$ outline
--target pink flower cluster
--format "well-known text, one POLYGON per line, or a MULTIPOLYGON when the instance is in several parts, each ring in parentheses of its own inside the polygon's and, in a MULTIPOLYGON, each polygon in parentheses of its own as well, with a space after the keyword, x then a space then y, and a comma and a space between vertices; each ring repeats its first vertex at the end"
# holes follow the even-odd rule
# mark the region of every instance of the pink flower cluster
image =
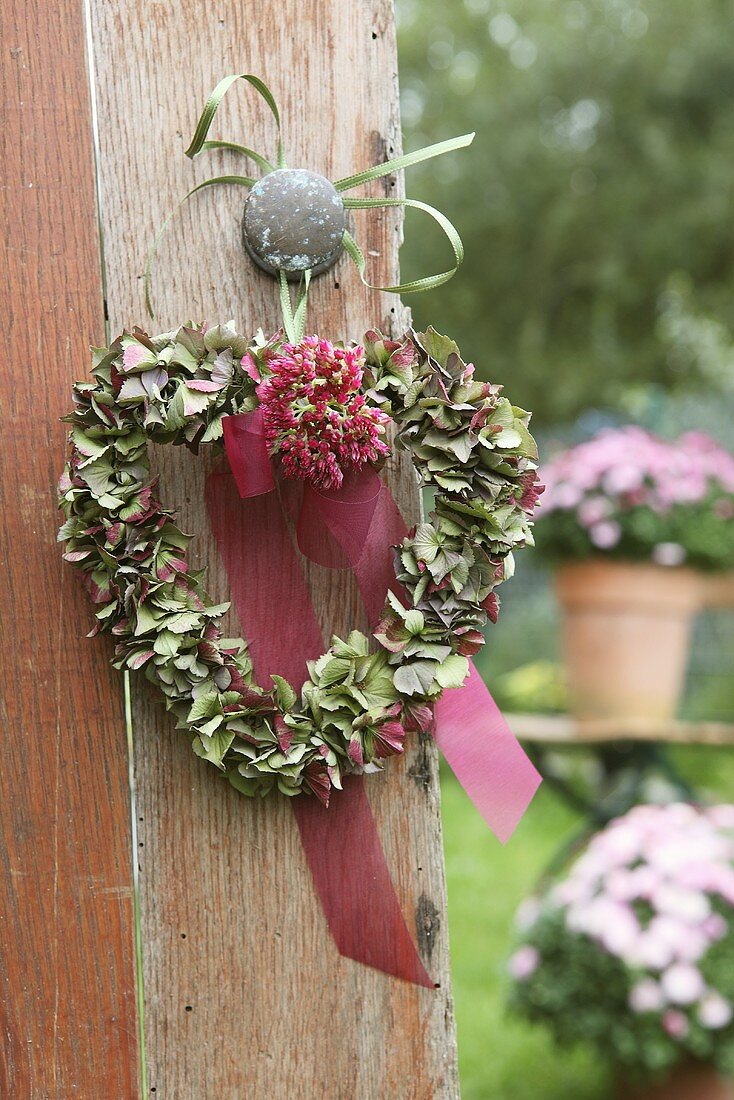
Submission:
POLYGON ((360 390, 364 365, 363 347, 340 348, 314 335, 305 337, 298 345, 284 343, 268 361, 269 374, 257 388, 269 454, 279 456, 284 474, 288 477, 308 480, 322 490, 339 488, 347 470, 359 470, 369 463, 375 463, 388 454, 388 447, 383 438, 389 417, 379 409, 369 405, 360 390))
MULTIPOLYGON (((734 493, 734 457, 703 432, 691 432, 670 443, 634 425, 620 428, 604 430, 590 440, 558 454, 540 470, 546 489, 540 505, 540 517, 557 510, 574 511, 578 522, 587 532, 592 543, 600 549, 612 549, 619 541, 622 533, 620 518, 632 507, 645 506, 660 514, 668 512, 677 505, 701 503, 715 486, 727 493, 734 493)), ((728 518, 734 516, 734 501, 728 518)), ((678 564, 672 560, 661 564, 678 564)))
MULTIPOLYGON (((703 1027, 722 1028, 732 1020, 734 1006, 705 981, 698 965, 711 946, 729 931, 728 922, 712 904, 713 900, 734 908, 734 805, 724 805, 706 809, 681 804, 637 806, 596 835, 566 877, 549 895, 549 904, 564 909, 567 929, 593 939, 601 949, 619 958, 631 971, 630 1006, 637 1013, 660 1013, 663 1028, 674 1038, 686 1037, 693 1013, 703 1027)), ((529 977, 540 962, 521 949, 511 961, 511 971, 520 979, 529 977)), ((535 910, 522 916, 522 924, 533 923, 539 913, 535 910)))

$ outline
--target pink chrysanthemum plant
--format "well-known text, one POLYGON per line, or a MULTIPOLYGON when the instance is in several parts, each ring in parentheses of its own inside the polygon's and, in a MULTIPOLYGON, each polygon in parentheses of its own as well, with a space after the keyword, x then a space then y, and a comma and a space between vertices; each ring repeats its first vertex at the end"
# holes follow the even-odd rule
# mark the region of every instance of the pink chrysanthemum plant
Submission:
POLYGON ((310 481, 319 490, 335 490, 342 485, 345 474, 381 464, 390 451, 384 435, 391 418, 368 399, 362 388, 365 364, 364 346, 340 347, 311 334, 297 344, 277 342, 263 348, 259 361, 265 368, 257 389, 268 451, 279 463, 282 472, 286 477, 310 481))
POLYGON ((559 1043, 591 1042, 627 1076, 652 1077, 669 1072, 677 1063, 694 1059, 713 1065, 725 1074, 734 1072, 734 805, 722 805, 706 809, 681 803, 637 806, 596 834, 565 876, 542 895, 525 900, 517 915, 519 946, 509 961, 512 1007, 528 1019, 547 1023, 559 1043))
POLYGON ((538 513, 541 552, 558 561, 579 560, 596 554, 628 561, 650 561, 663 565, 688 565, 707 570, 730 570, 734 565, 734 457, 705 433, 690 431, 671 443, 635 425, 601 431, 590 440, 559 453, 543 466, 540 476, 547 486, 538 513))

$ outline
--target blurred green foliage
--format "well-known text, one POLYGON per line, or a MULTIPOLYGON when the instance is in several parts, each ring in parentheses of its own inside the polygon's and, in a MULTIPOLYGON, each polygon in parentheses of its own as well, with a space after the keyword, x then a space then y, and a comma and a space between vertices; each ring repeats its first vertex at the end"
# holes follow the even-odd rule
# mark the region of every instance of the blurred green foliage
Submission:
MULTIPOLYGON (((478 134, 472 148, 409 170, 408 193, 438 205, 455 221, 468 247, 465 265, 450 284, 411 300, 417 323, 460 334, 462 346, 484 375, 509 386, 511 399, 533 410, 540 425, 570 418, 587 405, 625 408, 631 389, 651 381, 680 389, 700 385, 702 363, 657 316, 670 307, 670 280, 692 288, 691 317, 701 324, 713 323, 719 345, 734 321, 730 289, 734 274, 734 223, 730 216, 734 151, 734 57, 730 35, 734 5, 726 0, 508 0, 397 0, 405 146, 409 149, 472 129, 478 134)), ((402 273, 407 279, 447 266, 446 243, 414 214, 408 214, 402 273)))
POLYGON ((519 666, 496 677, 492 683, 492 693, 501 710, 509 712, 524 712, 533 713, 564 712, 567 707, 567 692, 563 666, 556 662, 541 659, 519 666))

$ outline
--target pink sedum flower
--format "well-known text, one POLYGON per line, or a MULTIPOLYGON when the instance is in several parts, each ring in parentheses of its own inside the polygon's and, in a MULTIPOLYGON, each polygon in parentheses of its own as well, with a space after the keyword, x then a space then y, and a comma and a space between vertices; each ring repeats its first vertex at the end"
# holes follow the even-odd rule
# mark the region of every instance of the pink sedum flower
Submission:
POLYGON ((321 490, 339 489, 347 472, 360 470, 383 459, 390 452, 384 438, 389 416, 370 404, 360 391, 364 365, 363 347, 339 348, 313 334, 296 345, 284 343, 268 361, 269 374, 259 385, 257 391, 263 416, 266 443, 271 456, 278 456, 285 477, 308 480, 321 490))

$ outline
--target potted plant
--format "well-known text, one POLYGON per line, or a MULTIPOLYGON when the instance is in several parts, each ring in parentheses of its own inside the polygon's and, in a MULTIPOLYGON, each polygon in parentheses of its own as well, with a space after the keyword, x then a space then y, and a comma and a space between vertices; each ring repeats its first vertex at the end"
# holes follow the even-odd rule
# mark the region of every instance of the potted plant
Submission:
POLYGON ((704 809, 678 804, 638 806, 597 833, 565 874, 540 897, 526 900, 518 911, 519 944, 510 961, 512 1009, 530 1020, 547 1023, 559 1043, 592 1042, 615 1069, 621 1098, 645 1100, 732 1100, 734 1068, 734 805, 704 809))
POLYGON ((538 513, 538 547, 557 564, 556 587, 563 614, 570 708, 578 719, 626 719, 659 724, 674 717, 684 680, 692 619, 698 608, 711 601, 716 589, 705 586, 705 575, 724 575, 734 567, 734 457, 704 433, 688 433, 670 443, 636 426, 604 430, 591 439, 557 455, 541 471, 547 487, 538 513))

